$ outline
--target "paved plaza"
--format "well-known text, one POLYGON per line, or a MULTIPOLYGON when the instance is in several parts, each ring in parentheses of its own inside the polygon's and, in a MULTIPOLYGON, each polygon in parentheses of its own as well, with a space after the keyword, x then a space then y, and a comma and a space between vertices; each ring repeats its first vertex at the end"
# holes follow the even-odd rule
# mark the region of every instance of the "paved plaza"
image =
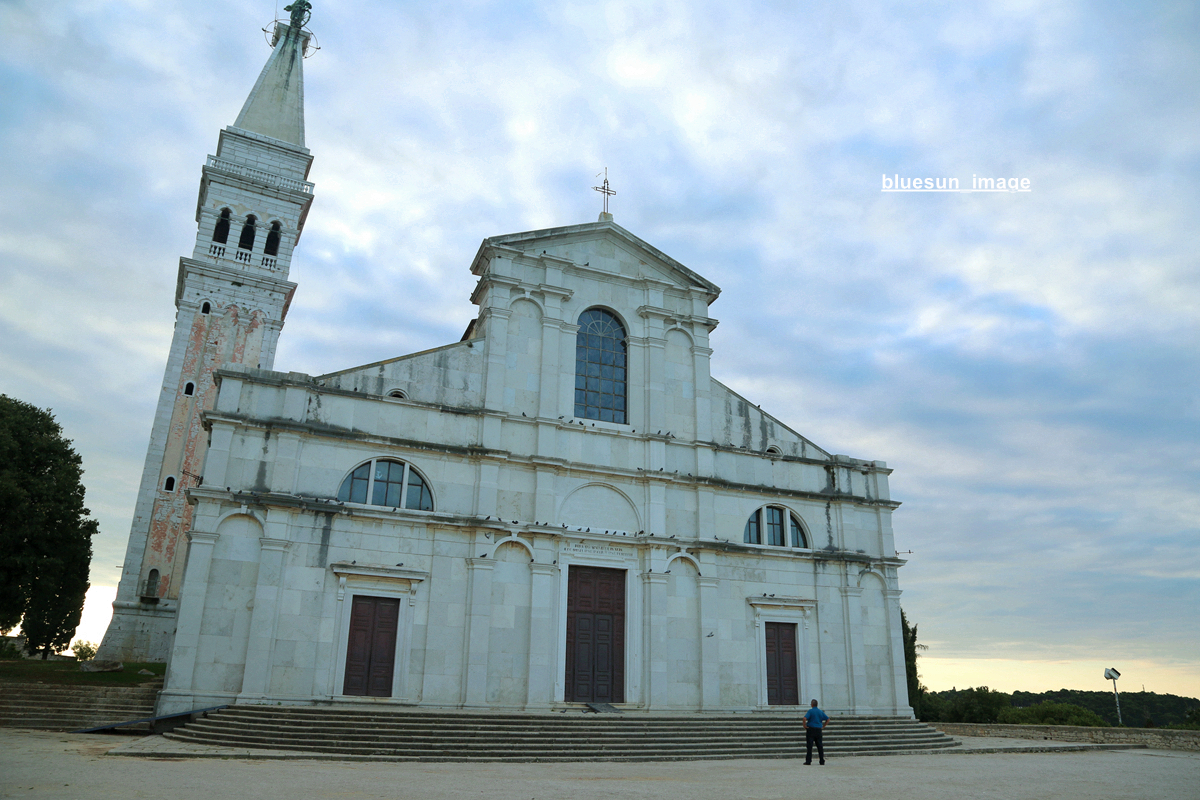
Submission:
POLYGON ((1187 800, 1200 796, 1200 753, 1158 750, 1075 750, 1060 746, 1061 752, 986 752, 997 747, 1028 748, 1029 740, 965 739, 966 753, 831 759, 826 767, 785 760, 749 760, 649 763, 468 764, 320 761, 300 759, 196 758, 174 753, 160 737, 142 739, 7 729, 0 731, 0 797, 80 799, 147 798, 182 800, 349 798, 535 800, 666 798, 673 800, 776 800, 813 797, 829 800, 1001 798, 1005 800, 1123 800, 1187 800), (116 748, 142 751, 137 755, 109 755, 116 748))

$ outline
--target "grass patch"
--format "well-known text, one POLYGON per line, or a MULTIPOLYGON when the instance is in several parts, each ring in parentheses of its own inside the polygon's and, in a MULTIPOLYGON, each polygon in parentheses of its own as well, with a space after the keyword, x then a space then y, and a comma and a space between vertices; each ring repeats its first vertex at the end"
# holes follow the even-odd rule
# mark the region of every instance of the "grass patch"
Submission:
POLYGON ((43 661, 39 659, 0 661, 0 682, 16 682, 67 685, 133 686, 162 677, 165 673, 166 665, 161 663, 125 663, 122 672, 87 673, 80 671, 80 663, 72 661, 43 661), (154 676, 137 674, 144 669, 152 671, 154 676))

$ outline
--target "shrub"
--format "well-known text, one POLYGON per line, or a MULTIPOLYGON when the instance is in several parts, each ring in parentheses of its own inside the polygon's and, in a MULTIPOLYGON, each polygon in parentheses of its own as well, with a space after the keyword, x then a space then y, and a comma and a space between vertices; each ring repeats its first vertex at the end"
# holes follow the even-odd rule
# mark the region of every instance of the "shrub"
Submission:
POLYGON ((77 661, 83 662, 93 659, 99 646, 89 641, 78 640, 73 643, 72 649, 77 661))
POLYGON ((1080 706, 1066 703, 1043 702, 1033 706, 1022 708, 1008 708, 999 712, 998 721, 1005 724, 1060 725, 1098 727, 1110 727, 1109 723, 1093 712, 1080 706))
POLYGON ((997 723, 1000 713, 1010 707, 1011 695, 983 686, 952 692, 941 714, 942 722, 997 723))

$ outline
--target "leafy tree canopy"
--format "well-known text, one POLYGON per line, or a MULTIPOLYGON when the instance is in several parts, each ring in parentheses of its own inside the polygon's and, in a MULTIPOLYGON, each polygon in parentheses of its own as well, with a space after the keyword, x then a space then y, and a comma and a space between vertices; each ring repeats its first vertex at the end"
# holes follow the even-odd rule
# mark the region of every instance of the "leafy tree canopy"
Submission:
POLYGON ((1024 708, 1009 707, 1000 711, 998 721, 1005 724, 1068 725, 1094 727, 1108 727, 1109 723, 1090 710, 1077 705, 1046 701, 1024 708))
POLYGON ((928 690, 920 681, 917 661, 921 650, 925 650, 927 646, 917 643, 917 625, 909 623, 908 619, 903 609, 901 609, 901 619, 909 705, 913 708, 915 714, 921 718, 924 695, 928 690))
POLYGON ((50 412, 0 394, 0 632, 7 632, 20 623, 27 640, 27 650, 47 654, 67 647, 79 622, 88 581, 92 537, 97 531, 98 522, 88 518, 90 512, 84 505, 81 461, 50 412))

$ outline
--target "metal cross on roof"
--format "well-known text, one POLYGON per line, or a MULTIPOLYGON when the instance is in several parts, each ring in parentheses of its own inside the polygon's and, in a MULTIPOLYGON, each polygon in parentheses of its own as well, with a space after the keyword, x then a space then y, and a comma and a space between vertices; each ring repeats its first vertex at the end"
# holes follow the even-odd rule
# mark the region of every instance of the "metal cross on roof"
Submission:
POLYGON ((600 192, 604 196, 603 201, 603 212, 607 214, 609 212, 608 199, 616 194, 615 190, 611 189, 607 176, 607 167, 602 173, 598 173, 596 178, 603 174, 604 178, 602 185, 591 187, 596 191, 600 192))

